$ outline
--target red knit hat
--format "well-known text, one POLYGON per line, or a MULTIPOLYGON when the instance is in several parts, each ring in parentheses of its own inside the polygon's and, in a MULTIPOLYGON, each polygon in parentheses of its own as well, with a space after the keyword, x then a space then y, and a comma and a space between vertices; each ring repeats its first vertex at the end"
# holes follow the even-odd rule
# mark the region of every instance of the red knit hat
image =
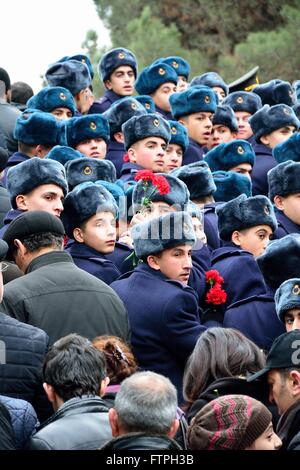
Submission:
POLYGON ((242 450, 250 446, 267 428, 271 422, 272 418, 271 412, 260 402, 248 396, 242 395, 225 395, 210 402, 201 409, 195 416, 188 429, 187 434, 189 449, 196 450, 242 450))

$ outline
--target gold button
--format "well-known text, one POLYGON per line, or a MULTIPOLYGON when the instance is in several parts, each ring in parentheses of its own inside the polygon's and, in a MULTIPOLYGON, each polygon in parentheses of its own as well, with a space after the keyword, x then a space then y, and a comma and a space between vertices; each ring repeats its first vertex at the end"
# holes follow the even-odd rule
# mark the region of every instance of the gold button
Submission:
POLYGON ((90 166, 86 166, 83 171, 83 172, 85 175, 89 175, 92 174, 92 168, 90 166))
POLYGON ((237 148, 237 152, 241 155, 245 153, 245 151, 242 146, 238 146, 237 148))
POLYGON ((264 206, 264 212, 266 215, 270 215, 270 210, 268 206, 264 206))
POLYGON ((94 131, 98 128, 97 127, 95 122, 91 122, 90 125, 90 129, 94 131))
POLYGON ((175 60, 174 62, 173 60, 172 65, 174 68, 178 68, 179 65, 178 64, 175 60))
POLYGON ((119 60, 120 59, 124 59, 125 58, 125 54, 122 52, 121 51, 118 55, 119 60))
POLYGON ((145 103, 144 105, 146 109, 150 109, 150 104, 149 103, 145 103))
POLYGON ((300 293, 300 288, 298 284, 294 285, 294 286, 292 290, 292 294, 297 295, 299 295, 300 293))
POLYGON ((283 111, 284 113, 288 115, 292 114, 291 113, 289 109, 285 107, 284 106, 283 111))
POLYGON ((209 104, 211 101, 209 96, 207 94, 204 99, 205 103, 209 104))
POLYGON ((64 101, 66 100, 66 96, 62 91, 59 95, 60 99, 64 101))
POLYGON ((172 127, 171 129, 171 133, 174 135, 177 134, 177 130, 176 127, 172 127))
POLYGON ((236 102, 240 104, 244 102, 244 100, 242 96, 238 96, 240 97, 237 97, 236 102))
POLYGON ((153 126, 159 127, 160 124, 158 119, 154 119, 153 123, 155 125, 153 126))
POLYGON ((159 68, 158 73, 161 75, 165 75, 166 71, 165 73, 165 69, 161 68, 159 68))

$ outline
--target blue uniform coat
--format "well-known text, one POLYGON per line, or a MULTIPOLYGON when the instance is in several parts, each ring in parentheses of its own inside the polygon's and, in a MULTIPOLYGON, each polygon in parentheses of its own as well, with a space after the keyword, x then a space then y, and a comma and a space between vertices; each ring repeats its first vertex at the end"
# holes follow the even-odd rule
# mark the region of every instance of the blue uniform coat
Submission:
POLYGON ((145 168, 139 165, 129 162, 122 164, 120 180, 124 182, 124 183, 130 181, 134 181, 136 174, 139 170, 145 170, 145 168))
POLYGON ((114 92, 114 91, 110 90, 106 90, 103 96, 98 100, 94 101, 88 112, 88 114, 100 113, 100 114, 104 112, 111 107, 112 104, 122 98, 124 97, 119 95, 114 92))
POLYGON ((20 152, 16 152, 9 158, 5 169, 2 178, 2 183, 5 188, 6 186, 6 181, 8 169, 22 162, 30 159, 30 157, 25 154, 20 152))
POLYGON ((121 175, 121 170, 124 163, 123 158, 125 153, 126 153, 125 149, 124 144, 111 140, 108 144, 108 148, 105 159, 111 161, 114 165, 116 169, 118 179, 121 175))
POLYGON ((199 144, 195 141, 189 137, 189 145, 183 157, 183 161, 182 165, 186 165, 203 160, 204 152, 204 148, 199 144))
POLYGON ((256 161, 253 167, 251 176, 252 182, 252 190, 253 196, 258 195, 263 195, 268 196, 268 187, 267 172, 271 169, 275 167, 277 163, 272 154, 272 150, 268 147, 262 144, 254 144, 253 146, 256 156, 256 161))
POLYGON ((204 231, 206 235, 207 239, 207 244, 211 250, 215 250, 221 247, 222 243, 219 237, 218 224, 218 218, 215 209, 217 208, 215 207, 222 203, 217 202, 206 204, 204 206, 204 231))
POLYGON ((287 235, 292 233, 296 233, 300 234, 300 226, 291 221, 282 211, 276 209, 275 213, 278 223, 278 228, 273 235, 272 239, 278 239, 282 238, 287 235))

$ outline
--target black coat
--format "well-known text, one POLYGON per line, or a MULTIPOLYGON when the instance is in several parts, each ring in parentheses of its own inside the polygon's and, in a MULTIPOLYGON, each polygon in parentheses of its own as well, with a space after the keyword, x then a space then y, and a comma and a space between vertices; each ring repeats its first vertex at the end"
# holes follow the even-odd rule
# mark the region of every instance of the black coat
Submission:
POLYGON ((5 406, 1 402, 0 404, 0 450, 14 450, 16 449, 14 433, 11 423, 11 420, 9 412, 5 406))
POLYGON ((283 415, 281 415, 276 428, 276 432, 282 441, 282 450, 291 449, 295 446, 295 442, 299 444, 299 436, 298 436, 300 429, 300 399, 298 399, 292 406, 287 409, 283 415), (292 445, 293 438, 295 438, 295 440, 292 445))
POLYGON ((143 433, 131 433, 129 434, 123 435, 113 439, 100 449, 102 450, 109 451, 148 450, 182 450, 178 443, 174 440, 166 436, 162 435, 154 435, 143 433))
POLYGON ((11 207, 10 199, 7 191, 0 182, 0 228, 3 227, 5 217, 8 211, 10 211, 11 207))

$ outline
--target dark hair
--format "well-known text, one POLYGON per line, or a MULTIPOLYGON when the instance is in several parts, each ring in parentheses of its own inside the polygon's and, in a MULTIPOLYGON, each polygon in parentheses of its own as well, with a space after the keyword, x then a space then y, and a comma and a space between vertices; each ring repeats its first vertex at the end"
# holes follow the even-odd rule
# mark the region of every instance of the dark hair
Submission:
POLYGON ((62 251, 62 246, 64 238, 63 236, 59 235, 49 232, 45 232, 43 233, 37 233, 30 236, 22 240, 22 242, 26 248, 30 253, 37 251, 42 248, 52 247, 62 251))
POLYGON ((5 87, 5 93, 11 89, 11 85, 10 78, 6 70, 0 67, 0 81, 2 81, 4 83, 5 87))
POLYGON ((187 402, 188 409, 210 383, 219 378, 229 377, 246 376, 254 373, 263 368, 265 364, 265 358, 263 352, 259 349, 257 345, 250 340, 239 331, 231 328, 222 328, 217 327, 209 329, 201 334, 190 357, 187 362, 184 374, 183 385, 183 389, 184 397, 187 402))
POLYGON ((70 334, 55 342, 46 355, 43 366, 43 377, 45 382, 53 387, 58 396, 64 401, 66 401, 74 397, 80 397, 84 395, 89 395, 98 396, 102 380, 106 377, 106 363, 104 354, 95 348, 89 340, 77 334, 70 334))
POLYGON ((278 369, 278 371, 280 375, 282 382, 284 382, 288 379, 290 374, 292 371, 296 371, 300 373, 300 368, 298 367, 292 367, 288 368, 278 369))
POLYGON ((136 372, 138 368, 135 357, 127 344, 118 337, 114 336, 102 335, 104 336, 99 336, 93 339, 92 343, 97 349, 103 352, 106 358, 107 368, 107 374, 110 379, 110 384, 113 385, 119 384, 126 378, 136 372))
MULTIPOLYGON (((30 155, 35 148, 36 148, 38 144, 29 144, 19 141, 18 142, 18 150, 26 155, 30 155)), ((50 151, 53 147, 53 145, 45 145, 41 143, 40 144, 46 149, 44 150, 50 152, 50 151)))
POLYGON ((21 81, 20 81, 13 83, 11 86, 11 101, 20 104, 26 104, 29 99, 34 95, 33 89, 26 83, 21 81))

